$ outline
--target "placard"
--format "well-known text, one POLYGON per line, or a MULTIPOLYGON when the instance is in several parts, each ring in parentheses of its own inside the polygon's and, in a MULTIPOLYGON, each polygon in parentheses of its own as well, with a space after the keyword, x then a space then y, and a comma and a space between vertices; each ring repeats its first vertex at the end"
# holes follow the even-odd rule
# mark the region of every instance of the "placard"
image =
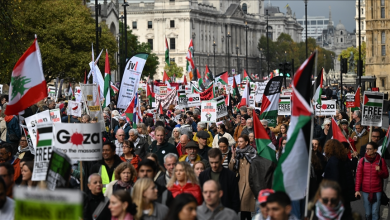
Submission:
POLYGON ((365 91, 364 93, 363 100, 363 104, 362 117, 361 121, 363 126, 376 126, 380 127, 382 126, 383 108, 383 103, 384 93, 376 92, 369 92, 365 91))
POLYGON ((315 102, 315 112, 316 116, 332 116, 336 115, 336 101, 334 100, 323 100, 321 104, 315 102))
POLYGON ((104 122, 100 124, 101 133, 105 131, 104 120, 100 106, 100 102, 98 98, 98 94, 95 94, 95 91, 97 91, 97 85, 95 84, 80 84, 83 97, 84 100, 87 100, 87 106, 89 110, 89 115, 92 119, 96 117, 98 122, 104 122))
POLYGON ((58 123, 54 124, 54 140, 56 148, 63 151, 69 158, 73 160, 88 161, 94 161, 102 159, 102 134, 100 130, 100 121, 95 124, 84 124, 78 123, 74 124, 62 123, 58 123))
POLYGON ((61 118, 60 109, 54 109, 49 111, 51 121, 54 123, 61 123, 61 118))
POLYGON ((251 93, 249 96, 249 106, 251 107, 255 107, 255 94, 251 93))
POLYGON ((228 115, 227 108, 225 100, 225 97, 223 96, 219 96, 219 97, 212 99, 212 100, 216 101, 217 105, 216 103, 216 115, 217 119, 218 119, 227 115, 228 115))
POLYGON ((3 86, 4 85, 0 84, 0 94, 3 94, 3 86))
POLYGON ((52 152, 51 157, 48 168, 48 170, 46 178, 47 188, 50 190, 54 190, 57 188, 64 188, 66 187, 70 177, 72 166, 71 159, 65 154, 61 151, 55 148, 54 148, 52 152))
POLYGON ((280 96, 279 105, 278 115, 291 115, 291 97, 289 96, 280 96))
POLYGON ((157 95, 166 96, 168 94, 168 90, 167 86, 160 86, 159 90, 159 94, 157 95))
MULTIPOLYGON (((37 124, 37 131, 38 135, 37 142, 37 146, 35 150, 34 168, 33 170, 32 177, 32 181, 39 181, 46 180, 47 169, 50 161, 52 149, 53 149, 52 141, 53 137, 53 128, 52 123, 39 123, 41 124, 37 124)), ((55 123, 60 125, 64 123, 62 123, 55 123)))
POLYGON ((180 91, 179 89, 177 93, 178 99, 178 105, 179 109, 182 109, 187 108, 188 100, 186 95, 186 91, 184 89, 180 89, 180 91))
POLYGON ((355 100, 355 94, 348 93, 345 97, 346 97, 346 107, 349 107, 347 108, 351 107, 351 108, 355 107, 355 102, 354 104, 355 100))
POLYGON ((209 123, 212 123, 216 122, 217 116, 216 110, 217 108, 217 103, 218 102, 209 100, 207 101, 202 101, 201 104, 201 121, 209 123))
POLYGON ((201 106, 201 102, 200 95, 198 94, 188 94, 187 97, 187 107, 194 107, 201 106))
POLYGON ((25 118, 26 125, 31 139, 32 145, 34 148, 35 151, 36 149, 37 144, 36 146, 37 139, 36 141, 37 129, 37 124, 42 123, 50 123, 51 121, 50 111, 48 110, 41 112, 33 115, 29 117, 25 118))

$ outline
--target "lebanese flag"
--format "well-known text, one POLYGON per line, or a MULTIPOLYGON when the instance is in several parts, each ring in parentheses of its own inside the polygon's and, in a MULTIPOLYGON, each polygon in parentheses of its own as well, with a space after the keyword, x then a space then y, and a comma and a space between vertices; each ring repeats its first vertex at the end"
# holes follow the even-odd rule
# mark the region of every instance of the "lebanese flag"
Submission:
POLYGON ((162 80, 164 84, 165 83, 168 81, 170 81, 170 80, 165 70, 164 69, 163 78, 162 80))
POLYGON ((360 97, 360 92, 361 88, 359 86, 356 91, 355 96, 354 108, 351 109, 352 111, 359 110, 361 106, 360 97))
POLYGON ((215 82, 219 82, 223 85, 228 85, 228 72, 223 72, 225 73, 219 74, 219 75, 215 77, 215 82))
POLYGON ((244 106, 248 107, 249 105, 249 89, 250 85, 248 80, 246 83, 245 89, 244 89, 242 97, 240 102, 237 106, 238 109, 243 106, 244 106))
POLYGON ((278 115, 279 105, 279 100, 283 79, 283 77, 279 76, 272 78, 267 84, 264 91, 262 100, 260 116, 260 119, 267 119, 268 123, 268 126, 273 127, 274 127, 278 124, 276 124, 276 119, 278 115))
POLYGON ((41 55, 37 39, 36 37, 32 44, 21 57, 18 61, 13 69, 11 77, 11 81, 9 89, 9 102, 6 109, 4 113, 6 115, 16 115, 20 112, 32 105, 38 102, 48 96, 46 85, 46 83, 43 72, 41 55))
POLYGON ((257 148, 257 152, 259 156, 269 160, 275 163, 277 163, 276 155, 276 151, 275 147, 269 137, 267 133, 256 114, 253 114, 254 135, 255 141, 257 148))
POLYGON ((105 73, 104 84, 104 88, 103 93, 104 91, 104 96, 105 100, 102 107, 104 108, 110 105, 111 92, 111 88, 110 84, 111 80, 110 68, 109 61, 108 51, 106 49, 105 66, 105 73))

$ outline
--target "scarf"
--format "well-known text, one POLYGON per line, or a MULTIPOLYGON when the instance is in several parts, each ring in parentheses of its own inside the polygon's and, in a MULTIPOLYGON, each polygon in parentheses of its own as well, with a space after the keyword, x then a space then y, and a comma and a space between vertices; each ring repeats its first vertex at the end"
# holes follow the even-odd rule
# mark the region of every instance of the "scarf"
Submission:
POLYGON ((240 159, 244 158, 251 164, 252 161, 256 156, 257 151, 250 145, 249 145, 244 148, 243 149, 239 148, 236 149, 235 163, 234 168, 237 170, 239 170, 240 159))
POLYGON ((365 127, 359 134, 356 130, 356 136, 360 138, 362 137, 360 136, 364 136, 363 135, 366 131, 365 127))
POLYGON ((341 201, 339 201, 339 203, 336 207, 332 208, 328 207, 320 202, 321 201, 317 201, 315 210, 316 216, 317 216, 319 220, 331 220, 335 219, 340 220, 344 212, 344 208, 345 209, 341 201))
POLYGON ((119 181, 118 179, 117 184, 123 188, 125 188, 127 192, 128 190, 129 192, 129 190, 132 186, 132 184, 130 183, 124 182, 120 180, 119 181))
POLYGON ((14 115, 8 115, 4 117, 4 120, 7 122, 9 122, 13 119, 14 115))

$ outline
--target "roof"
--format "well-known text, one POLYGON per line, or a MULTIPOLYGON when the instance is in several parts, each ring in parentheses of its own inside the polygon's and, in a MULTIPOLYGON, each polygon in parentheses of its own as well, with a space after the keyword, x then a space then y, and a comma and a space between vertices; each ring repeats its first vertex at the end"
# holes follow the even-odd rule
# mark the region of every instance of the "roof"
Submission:
POLYGON ((277 6, 268 6, 263 10, 268 10, 268 14, 280 13, 279 7, 277 6))

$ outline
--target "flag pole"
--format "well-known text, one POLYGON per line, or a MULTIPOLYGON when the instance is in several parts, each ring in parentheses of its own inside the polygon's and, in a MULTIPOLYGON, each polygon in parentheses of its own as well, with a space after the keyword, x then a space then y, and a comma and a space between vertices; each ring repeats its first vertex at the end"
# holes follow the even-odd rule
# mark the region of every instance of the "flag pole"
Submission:
MULTIPOLYGON (((310 170, 311 172, 310 165, 311 167, 312 148, 312 142, 314 127, 315 105, 314 107, 313 105, 313 113, 311 116, 311 127, 310 136, 309 147, 308 164, 307 183, 305 202, 305 217, 308 217, 308 211, 309 193, 310 175, 310 170)), ((316 53, 315 62, 314 66, 315 66, 314 74, 318 73, 317 72, 317 67, 318 51, 316 48, 315 53, 316 53)), ((315 79, 313 90, 313 94, 315 94, 315 92, 317 85, 316 86, 316 81, 315 79)))
POLYGON ((372 124, 370 127, 369 138, 369 142, 371 142, 372 128, 372 124))
POLYGON ((84 183, 83 178, 83 170, 82 161, 80 161, 80 188, 82 192, 83 190, 83 181, 84 183))

